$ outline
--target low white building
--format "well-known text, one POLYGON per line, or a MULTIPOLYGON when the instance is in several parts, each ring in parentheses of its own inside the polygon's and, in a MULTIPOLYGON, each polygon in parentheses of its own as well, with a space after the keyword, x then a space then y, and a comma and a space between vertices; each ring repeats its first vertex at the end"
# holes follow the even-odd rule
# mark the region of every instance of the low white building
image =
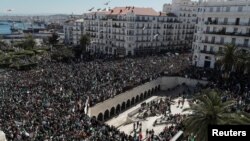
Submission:
POLYGON ((80 39, 81 37, 84 33, 84 20, 82 19, 72 19, 70 20, 69 20, 65 22, 63 27, 64 31, 64 40, 65 44, 75 45, 79 45, 80 43, 80 39))
MULTIPOLYGON (((90 35, 91 39, 91 43, 87 49, 91 52, 101 52, 106 54, 129 55, 136 55, 138 54, 158 52, 165 50, 174 49, 179 49, 183 48, 188 47, 189 41, 193 39, 189 37, 184 34, 190 31, 185 29, 187 29, 186 25, 181 22, 175 14, 171 13, 156 12, 153 8, 145 8, 133 7, 116 7, 107 11, 98 11, 85 14, 84 18, 85 24, 84 23, 86 33, 90 35)), ((188 27, 189 29, 194 28, 192 27, 188 27)))
POLYGON ((223 51, 226 44, 232 44, 242 49, 250 50, 250 9, 249 4, 250 6, 250 0, 208 0, 204 1, 200 0, 198 11, 198 23, 196 27, 195 39, 193 43, 193 51, 194 49, 193 58, 193 65, 199 67, 214 68, 216 61, 216 54, 219 51, 223 51))

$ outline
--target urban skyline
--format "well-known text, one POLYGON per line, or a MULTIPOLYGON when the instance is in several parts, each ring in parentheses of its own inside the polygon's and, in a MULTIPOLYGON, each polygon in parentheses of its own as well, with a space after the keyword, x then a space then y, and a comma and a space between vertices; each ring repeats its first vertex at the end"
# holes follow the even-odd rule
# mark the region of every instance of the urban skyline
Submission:
POLYGON ((156 141, 209 141, 232 137, 240 141, 249 141, 250 123, 250 0, 122 0, 1 0, 0 11, 0 107, 0 141, 15 140, 24 141, 28 140, 63 141, 156 141))
POLYGON ((145 0, 135 0, 137 1, 131 0, 100 0, 96 1, 80 0, 68 1, 70 0, 59 0, 61 1, 55 0, 51 1, 47 0, 39 1, 30 0, 26 0, 25 3, 23 1, 17 0, 1 0, 0 11, 0 15, 38 15, 59 14, 82 14, 88 12, 89 8, 95 7, 95 10, 99 8, 103 9, 111 7, 110 8, 122 6, 152 7, 153 8, 157 11, 161 11, 162 9, 162 5, 166 3, 170 3, 173 1, 171 0, 159 0, 155 1, 145 0), (110 3, 107 5, 103 5, 108 2, 110 3))

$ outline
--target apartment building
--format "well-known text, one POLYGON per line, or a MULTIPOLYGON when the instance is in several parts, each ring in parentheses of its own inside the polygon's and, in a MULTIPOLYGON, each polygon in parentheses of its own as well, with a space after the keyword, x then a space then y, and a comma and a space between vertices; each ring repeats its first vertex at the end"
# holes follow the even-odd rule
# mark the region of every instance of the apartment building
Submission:
POLYGON ((70 20, 69 20, 65 22, 63 27, 64 31, 64 40, 65 44, 74 45, 79 45, 80 43, 80 39, 81 37, 84 33, 84 20, 82 19, 72 19, 70 20))
POLYGON ((191 40, 193 39, 188 37, 183 33, 188 32, 184 29, 191 28, 195 28, 190 26, 186 27, 186 25, 181 22, 175 14, 171 13, 156 12, 153 8, 144 8, 128 6, 129 7, 116 7, 107 11, 100 11, 88 13, 84 15, 85 27, 86 33, 90 35, 91 39, 91 43, 87 49, 91 52, 101 52, 106 54, 129 55, 136 55, 145 53, 151 53, 169 50, 174 49, 180 49, 188 46, 187 40, 191 40))
POLYGON ((250 6, 249 8, 250 1, 248 0, 204 0, 200 0, 198 10, 198 23, 196 26, 196 31, 193 44, 193 51, 194 49, 193 58, 193 65, 198 66, 196 67, 214 68, 216 63, 217 57, 217 52, 223 52, 226 44, 232 44, 240 49, 249 50, 250 46, 249 39, 250 41, 250 6))
POLYGON ((182 22, 185 26, 184 33, 188 40, 187 39, 188 44, 188 48, 191 48, 192 46, 193 38, 195 27, 197 20, 198 3, 197 1, 185 0, 172 0, 172 3, 170 4, 164 4, 163 7, 163 12, 168 13, 174 13, 178 18, 178 20, 182 22))

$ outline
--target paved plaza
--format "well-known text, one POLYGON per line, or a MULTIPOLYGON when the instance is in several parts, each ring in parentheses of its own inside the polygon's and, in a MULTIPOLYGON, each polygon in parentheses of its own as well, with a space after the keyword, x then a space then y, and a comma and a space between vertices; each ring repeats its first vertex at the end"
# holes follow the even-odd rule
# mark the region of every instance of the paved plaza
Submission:
MULTIPOLYGON (((140 121, 142 124, 142 133, 144 138, 146 134, 146 129, 151 130, 153 129, 156 135, 163 131, 163 129, 167 126, 163 124, 161 125, 159 125, 153 126, 154 121, 157 119, 161 118, 164 115, 157 115, 159 116, 149 117, 145 119, 147 120, 140 120, 140 121)), ((171 105, 171 113, 174 114, 184 114, 186 113, 181 111, 184 109, 189 107, 189 104, 186 99, 182 108, 181 107, 177 107, 178 103, 178 100, 182 98, 179 97, 175 99, 174 98, 175 104, 173 105, 171 105)), ((133 129, 133 123, 123 126, 120 126, 118 129, 129 135, 132 133, 133 129)), ((122 112, 121 117, 127 117, 127 114, 122 112)), ((137 105, 136 108, 140 107, 140 105, 137 105)))
MULTIPOLYGON (((106 122, 108 124, 116 127, 121 131, 128 135, 133 135, 133 123, 128 123, 130 124, 123 125, 126 121, 129 113, 135 110, 140 107, 142 103, 146 102, 147 103, 160 98, 165 98, 165 96, 153 96, 148 99, 140 103, 124 112, 116 117, 113 118, 106 122)), ((168 125, 164 124, 153 126, 153 125, 156 119, 158 119, 164 116, 165 115, 155 115, 157 116, 149 117, 148 117, 144 120, 140 119, 136 119, 137 122, 138 120, 141 124, 142 122, 142 129, 141 127, 143 138, 145 138, 146 134, 146 129, 151 130, 153 129, 156 135, 163 131, 163 129, 168 125)), ((171 114, 184 114, 187 112, 183 112, 183 109, 189 107, 189 103, 187 99, 186 98, 183 107, 182 106, 178 107, 178 100, 180 100, 183 98, 181 97, 177 97, 173 99, 174 103, 170 106, 171 110, 171 114)), ((179 92, 183 92, 183 88, 180 88, 169 92, 168 93, 167 91, 168 95, 173 95, 171 96, 178 94, 179 92)), ((165 92, 160 92, 163 93, 167 93, 165 92)))

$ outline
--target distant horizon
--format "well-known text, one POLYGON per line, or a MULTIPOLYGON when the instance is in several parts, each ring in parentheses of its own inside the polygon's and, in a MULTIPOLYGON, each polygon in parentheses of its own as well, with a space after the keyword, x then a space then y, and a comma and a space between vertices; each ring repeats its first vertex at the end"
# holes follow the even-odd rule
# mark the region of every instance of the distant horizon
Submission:
MULTIPOLYGON (((10 14, 8 15, 4 14, 0 14, 0 17, 9 16, 45 16, 60 15, 72 15, 72 14, 66 13, 40 13, 30 14, 26 14, 22 13, 24 14, 10 14)), ((73 14, 74 15, 81 15, 79 14, 73 14)))

